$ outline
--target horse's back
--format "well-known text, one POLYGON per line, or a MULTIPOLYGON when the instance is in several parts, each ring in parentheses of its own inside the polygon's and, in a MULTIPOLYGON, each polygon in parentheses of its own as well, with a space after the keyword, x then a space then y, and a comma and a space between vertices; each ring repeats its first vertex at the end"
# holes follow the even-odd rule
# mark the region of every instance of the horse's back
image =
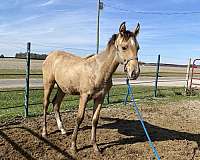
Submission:
POLYGON ((83 62, 83 58, 77 56, 67 52, 63 51, 54 51, 50 53, 49 54, 43 63, 42 69, 43 73, 43 82, 46 83, 46 82, 48 83, 54 81, 58 79, 58 77, 64 76, 64 74, 68 69, 73 67, 74 65, 79 64, 82 62, 83 62))
POLYGON ((70 52, 60 51, 53 51, 52 53, 51 51, 44 62, 47 61, 53 61, 53 62, 58 59, 69 59, 67 60, 72 59, 81 60, 82 58, 73 54, 69 53, 70 52))
POLYGON ((56 63, 62 64, 63 62, 67 63, 68 61, 70 64, 70 61, 81 61, 82 59, 81 57, 74 55, 68 52, 62 51, 53 51, 52 53, 51 51, 43 63, 43 66, 42 66, 44 70, 46 67, 53 69, 52 67, 54 67, 56 63))

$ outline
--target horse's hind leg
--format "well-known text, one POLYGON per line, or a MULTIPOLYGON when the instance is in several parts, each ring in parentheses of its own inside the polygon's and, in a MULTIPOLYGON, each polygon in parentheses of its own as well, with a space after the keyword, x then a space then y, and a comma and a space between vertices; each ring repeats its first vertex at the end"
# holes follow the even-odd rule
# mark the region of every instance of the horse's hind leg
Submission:
POLYGON ((54 86, 55 82, 51 82, 53 83, 44 83, 44 92, 43 107, 43 115, 44 113, 43 125, 42 136, 45 137, 46 137, 47 133, 47 129, 46 116, 46 112, 47 112, 50 101, 50 99, 49 101, 50 95, 54 86))
POLYGON ((65 93, 58 87, 57 93, 54 98, 52 103, 53 103, 54 108, 55 116, 57 122, 58 128, 61 132, 63 134, 67 133, 66 132, 64 128, 63 127, 61 119, 59 110, 60 108, 61 103, 65 95, 65 93))

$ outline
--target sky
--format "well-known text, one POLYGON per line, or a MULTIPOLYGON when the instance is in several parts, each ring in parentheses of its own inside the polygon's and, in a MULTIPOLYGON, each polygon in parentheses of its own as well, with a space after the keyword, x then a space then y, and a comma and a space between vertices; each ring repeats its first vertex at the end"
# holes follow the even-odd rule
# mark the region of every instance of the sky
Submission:
MULTIPOLYGON (((4 56, 15 56, 15 52, 26 52, 26 43, 31 41, 31 50, 35 53, 46 54, 53 50, 63 50, 72 52, 78 56, 85 56, 96 52, 96 28, 97 6, 97 0, 24 0, 7 0, 0 3, 0 54, 4 54, 4 56)), ((114 33, 118 33, 119 25, 125 20, 128 29, 133 31, 138 21, 142 27, 138 36, 138 41, 140 45, 139 60, 146 62, 156 62, 158 53, 161 55, 161 62, 166 63, 171 63, 186 64, 189 58, 199 58, 200 54, 200 0, 169 0, 165 1, 161 0, 155 0, 151 1, 147 0, 102 0, 104 7, 100 15, 100 50, 104 49, 108 41, 114 33)))

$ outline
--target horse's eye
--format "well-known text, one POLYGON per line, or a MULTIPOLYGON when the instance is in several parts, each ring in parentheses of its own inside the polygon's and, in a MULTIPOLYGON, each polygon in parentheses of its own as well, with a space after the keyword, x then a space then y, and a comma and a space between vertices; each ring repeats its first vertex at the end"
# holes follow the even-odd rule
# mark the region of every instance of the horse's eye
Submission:
POLYGON ((124 46, 123 45, 122 50, 126 50, 128 47, 129 46, 124 46))

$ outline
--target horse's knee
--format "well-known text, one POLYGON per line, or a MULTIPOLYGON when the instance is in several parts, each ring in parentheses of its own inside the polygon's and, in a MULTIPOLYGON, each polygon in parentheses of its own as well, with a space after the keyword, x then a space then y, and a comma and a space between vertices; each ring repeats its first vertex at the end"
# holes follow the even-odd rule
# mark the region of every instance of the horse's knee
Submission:
POLYGON ((84 111, 80 112, 79 112, 76 119, 77 124, 80 125, 82 122, 84 118, 84 111))

